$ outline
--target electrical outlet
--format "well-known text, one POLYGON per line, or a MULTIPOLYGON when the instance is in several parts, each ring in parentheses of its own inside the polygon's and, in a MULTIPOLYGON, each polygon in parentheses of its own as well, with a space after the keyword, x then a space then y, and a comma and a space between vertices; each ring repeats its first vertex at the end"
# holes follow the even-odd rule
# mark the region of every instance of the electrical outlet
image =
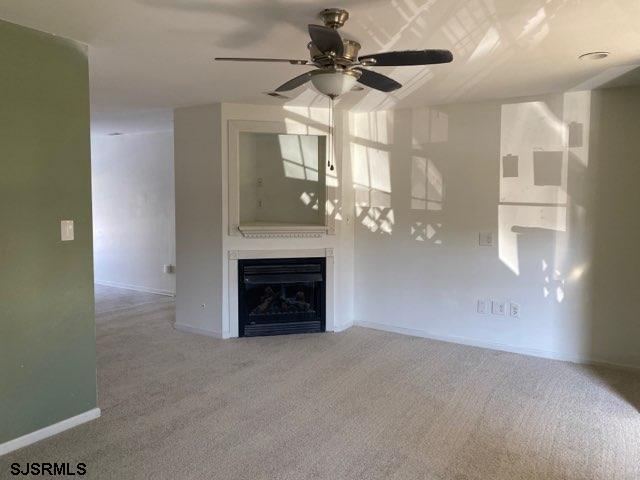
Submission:
POLYGON ((166 264, 164 265, 163 266, 163 272, 167 274, 171 274, 174 273, 175 269, 174 265, 170 264, 166 264))
POLYGON ((487 302, 484 300, 478 300, 477 303, 477 313, 480 314, 486 314, 488 313, 487 308, 487 302))
POLYGON ((482 232, 480 233, 479 234, 479 245, 482 246, 493 246, 494 242, 493 241, 493 233, 491 232, 482 232))
POLYGON ((504 316, 506 313, 506 306, 504 301, 502 301, 492 300, 491 305, 491 310, 493 315, 500 315, 504 316))
POLYGON ((520 305, 516 303, 512 302, 510 304, 510 316, 515 318, 519 318, 520 316, 520 305))

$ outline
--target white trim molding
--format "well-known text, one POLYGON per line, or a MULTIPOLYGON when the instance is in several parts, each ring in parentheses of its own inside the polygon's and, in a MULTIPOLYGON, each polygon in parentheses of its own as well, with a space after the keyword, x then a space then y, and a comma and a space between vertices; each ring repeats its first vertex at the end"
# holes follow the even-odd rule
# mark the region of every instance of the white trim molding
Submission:
POLYGON ((98 285, 125 289, 139 292, 156 294, 161 295, 175 297, 175 292, 166 290, 152 288, 115 282, 103 280, 95 280, 94 283, 98 285))
POLYGON ((2 456, 16 450, 27 446, 72 428, 100 417, 101 413, 100 409, 96 407, 88 411, 46 427, 1 444, 0 445, 0 456, 2 456))
POLYGON ((568 362, 579 364, 605 366, 625 369, 635 371, 640 371, 639 367, 632 365, 621 363, 610 362, 605 360, 600 360, 581 355, 527 347, 515 346, 507 344, 495 342, 479 341, 471 338, 449 335, 433 334, 427 331, 419 329, 390 325, 376 322, 364 321, 356 321, 353 325, 378 330, 450 343, 524 355, 568 362))
POLYGON ((335 325, 333 331, 335 333, 339 333, 347 330, 353 326, 353 324, 344 324, 340 325, 335 325))
POLYGON ((320 238, 327 233, 329 229, 325 226, 303 225, 279 225, 275 224, 269 225, 254 225, 239 225, 238 229, 245 238, 320 238))
POLYGON ((182 324, 174 323, 174 329, 181 332, 186 333, 196 334, 210 337, 220 339, 224 338, 222 333, 217 331, 208 330, 200 328, 182 324))

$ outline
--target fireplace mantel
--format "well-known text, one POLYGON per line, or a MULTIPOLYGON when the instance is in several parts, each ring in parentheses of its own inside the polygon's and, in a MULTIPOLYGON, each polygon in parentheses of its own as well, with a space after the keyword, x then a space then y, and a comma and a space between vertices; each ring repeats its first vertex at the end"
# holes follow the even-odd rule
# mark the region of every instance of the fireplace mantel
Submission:
POLYGON ((275 224, 267 224, 269 223, 259 224, 251 224, 239 225, 238 229, 245 238, 319 238, 330 232, 330 227, 325 226, 309 225, 275 224))

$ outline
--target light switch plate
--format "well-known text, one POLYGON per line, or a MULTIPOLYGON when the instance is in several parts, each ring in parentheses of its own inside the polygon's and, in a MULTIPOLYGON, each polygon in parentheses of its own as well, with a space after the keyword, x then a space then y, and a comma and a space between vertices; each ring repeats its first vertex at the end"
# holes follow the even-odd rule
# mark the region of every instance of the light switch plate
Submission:
POLYGON ((510 316, 515 318, 519 318, 520 314, 520 305, 516 303, 512 302, 510 304, 510 316))
POLYGON ((482 246, 492 246, 494 245, 493 238, 493 232, 483 232, 479 233, 479 245, 482 246))
POLYGON ((495 315, 500 315, 504 316, 506 313, 506 306, 504 301, 499 301, 493 300, 491 303, 492 314, 495 315))
POLYGON ((61 220, 61 241, 74 241, 74 220, 61 220))

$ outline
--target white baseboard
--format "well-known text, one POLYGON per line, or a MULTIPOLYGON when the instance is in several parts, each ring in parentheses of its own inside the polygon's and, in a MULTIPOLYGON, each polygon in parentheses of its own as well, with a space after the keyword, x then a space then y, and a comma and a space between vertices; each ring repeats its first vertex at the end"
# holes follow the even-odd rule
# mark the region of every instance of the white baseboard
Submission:
POLYGON ((100 417, 101 412, 98 407, 93 409, 49 426, 1 444, 0 445, 0 456, 4 455, 16 450, 32 444, 44 439, 55 435, 64 431, 100 417))
POLYGON ((140 286, 121 283, 103 280, 95 280, 94 283, 99 285, 112 287, 119 288, 141 292, 146 293, 150 293, 168 296, 175 297, 175 292, 167 290, 158 289, 147 287, 140 286))
POLYGON ((220 339, 224 338, 222 332, 212 331, 187 325, 175 323, 174 328, 179 331, 189 333, 207 336, 213 338, 220 339))
POLYGON ((389 332, 447 342, 519 354, 588 365, 593 365, 606 366, 634 370, 639 370, 640 367, 628 364, 612 362, 569 353, 559 352, 541 349, 525 347, 520 347, 494 342, 480 341, 464 337, 433 334, 427 331, 418 329, 402 327, 367 321, 356 321, 355 325, 389 332))
POLYGON ((352 327, 353 325, 353 323, 347 323, 349 324, 338 325, 334 325, 334 327, 333 332, 336 333, 342 332, 352 327))

